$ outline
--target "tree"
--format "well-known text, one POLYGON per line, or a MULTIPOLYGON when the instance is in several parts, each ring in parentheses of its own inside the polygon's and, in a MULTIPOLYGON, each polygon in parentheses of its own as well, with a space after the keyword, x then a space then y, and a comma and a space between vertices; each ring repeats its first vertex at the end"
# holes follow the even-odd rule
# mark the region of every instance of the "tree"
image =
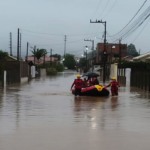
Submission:
POLYGON ((59 61, 61 59, 61 55, 57 54, 53 54, 52 57, 54 57, 58 59, 59 61))
POLYGON ((83 58, 80 58, 79 63, 79 68, 85 72, 87 72, 88 68, 87 67, 87 61, 85 57, 81 57, 83 58))
POLYGON ((36 49, 38 50, 33 50, 32 52, 33 54, 37 59, 39 61, 41 57, 45 56, 47 54, 47 50, 45 49, 36 49))
POLYGON ((82 58, 80 58, 79 63, 79 67, 84 68, 85 67, 87 62, 86 63, 86 58, 84 57, 82 58))
POLYGON ((134 44, 129 44, 127 48, 128 55, 133 56, 134 57, 139 55, 139 53, 138 53, 134 44))
POLYGON ((0 50, 0 59, 1 61, 7 59, 5 58, 9 55, 8 54, 7 52, 2 52, 4 51, 0 50))
POLYGON ((66 54, 65 57, 63 64, 64 62, 64 66, 65 66, 69 69, 75 69, 76 63, 75 58, 74 60, 74 55, 70 54, 66 54))

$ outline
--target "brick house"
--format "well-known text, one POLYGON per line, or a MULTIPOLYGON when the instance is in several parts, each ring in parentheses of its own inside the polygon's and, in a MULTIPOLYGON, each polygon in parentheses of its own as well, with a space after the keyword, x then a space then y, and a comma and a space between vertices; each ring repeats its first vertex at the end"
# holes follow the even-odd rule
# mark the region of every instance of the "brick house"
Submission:
MULTIPOLYGON (((113 62, 113 60, 117 57, 123 58, 123 57, 127 56, 127 44, 122 44, 110 43, 106 43, 106 48, 107 58, 107 62, 109 63, 113 62)), ((102 57, 101 57, 103 53, 104 49, 104 43, 98 43, 97 46, 96 50, 97 50, 96 62, 98 65, 101 61, 102 63, 102 57)))

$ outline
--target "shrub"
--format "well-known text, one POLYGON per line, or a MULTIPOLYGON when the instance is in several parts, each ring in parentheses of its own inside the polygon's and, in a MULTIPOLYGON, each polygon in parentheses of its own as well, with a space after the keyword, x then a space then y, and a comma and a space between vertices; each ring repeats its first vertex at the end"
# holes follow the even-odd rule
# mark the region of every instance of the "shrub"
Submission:
POLYGON ((57 71, 60 72, 64 71, 64 67, 63 64, 56 64, 56 66, 55 66, 57 71))
POLYGON ((46 73, 47 71, 47 75, 56 75, 57 73, 57 72, 56 68, 47 68, 46 73))

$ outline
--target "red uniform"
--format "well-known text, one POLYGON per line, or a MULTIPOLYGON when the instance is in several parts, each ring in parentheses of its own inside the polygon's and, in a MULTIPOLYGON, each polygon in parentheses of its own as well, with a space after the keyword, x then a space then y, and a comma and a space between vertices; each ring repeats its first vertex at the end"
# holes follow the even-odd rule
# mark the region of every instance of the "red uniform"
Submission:
POLYGON ((112 80, 114 81, 111 81, 109 85, 107 85, 107 87, 111 86, 111 92, 112 96, 117 95, 118 95, 118 90, 119 84, 116 80, 112 80))
POLYGON ((81 95, 81 90, 83 86, 83 80, 79 78, 75 79, 71 87, 71 90, 74 85, 75 88, 75 95, 81 95))

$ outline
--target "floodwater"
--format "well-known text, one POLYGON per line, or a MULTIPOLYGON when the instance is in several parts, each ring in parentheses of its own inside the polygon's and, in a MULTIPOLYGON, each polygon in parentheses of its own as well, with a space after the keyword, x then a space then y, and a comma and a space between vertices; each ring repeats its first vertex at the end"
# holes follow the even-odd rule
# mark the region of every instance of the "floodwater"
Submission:
POLYGON ((70 91, 70 87, 75 76, 75 73, 70 73, 69 72, 60 74, 55 77, 43 77, 35 79, 28 83, 20 86, 12 86, 0 91, 0 150, 150 150, 150 94, 130 88, 128 82, 126 86, 121 86, 119 90, 119 97, 83 97, 75 98, 70 91))

